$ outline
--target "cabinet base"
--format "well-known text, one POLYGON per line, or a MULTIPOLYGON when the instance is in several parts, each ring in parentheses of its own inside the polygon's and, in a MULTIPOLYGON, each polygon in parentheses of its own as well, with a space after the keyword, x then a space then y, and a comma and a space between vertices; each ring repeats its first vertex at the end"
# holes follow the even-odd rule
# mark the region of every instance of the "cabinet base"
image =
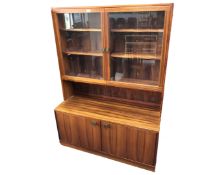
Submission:
POLYGON ((118 158, 114 156, 107 154, 103 152, 98 152, 86 149, 86 148, 79 147, 66 143, 60 141, 60 144, 64 146, 70 147, 75 149, 87 152, 93 154, 100 156, 103 156, 110 159, 118 161, 124 163, 134 166, 148 170, 153 171, 154 173, 155 169, 155 166, 150 165, 146 164, 144 164, 137 162, 126 159, 118 158))

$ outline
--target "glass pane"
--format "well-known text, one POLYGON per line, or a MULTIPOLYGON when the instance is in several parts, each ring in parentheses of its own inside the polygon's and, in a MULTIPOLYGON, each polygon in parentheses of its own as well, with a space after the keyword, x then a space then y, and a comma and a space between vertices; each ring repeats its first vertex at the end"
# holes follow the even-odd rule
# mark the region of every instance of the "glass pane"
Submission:
POLYGON ((162 29, 164 25, 164 16, 165 12, 163 11, 148 11, 146 12, 124 12, 114 13, 110 13, 110 28, 115 29, 129 28, 132 29, 142 29, 149 28, 162 29))
POLYGON ((134 83, 142 84, 159 85, 160 61, 162 54, 163 31, 164 25, 164 21, 165 11, 148 11, 146 12, 123 12, 115 13, 113 12, 109 14, 110 30, 110 39, 111 73, 111 80, 118 81, 134 83))
POLYGON ((61 31, 62 41, 62 45, 63 51, 69 51, 88 52, 101 52, 101 47, 102 49, 101 42, 101 32, 93 32, 85 31, 81 32, 65 31, 61 31))
POLYGON ((68 75, 82 77, 99 79, 103 79, 102 60, 102 51, 101 24, 100 13, 65 13, 61 14, 58 14, 58 18, 60 35, 61 43, 63 54, 64 60, 65 74, 68 75))
POLYGON ((66 64, 65 71, 66 69, 66 74, 69 75, 81 77, 93 78, 98 79, 102 79, 103 76, 102 71, 102 57, 91 56, 73 55, 66 55, 65 58, 66 64))
POLYGON ((58 14, 59 24, 60 28, 67 29, 73 29, 90 28, 95 28, 100 29, 100 13, 67 13, 63 14, 58 14))
POLYGON ((151 59, 152 60, 144 59, 143 59, 123 58, 111 58, 111 80, 126 82, 142 84, 158 85, 159 72, 160 62, 159 60, 155 60, 151 59))

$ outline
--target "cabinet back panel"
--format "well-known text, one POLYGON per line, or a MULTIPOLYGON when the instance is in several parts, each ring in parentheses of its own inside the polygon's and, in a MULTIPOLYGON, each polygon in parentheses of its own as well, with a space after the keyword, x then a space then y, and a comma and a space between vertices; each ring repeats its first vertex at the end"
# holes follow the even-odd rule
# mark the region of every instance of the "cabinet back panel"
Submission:
POLYGON ((157 92, 152 92, 140 90, 138 90, 123 88, 108 86, 96 85, 92 84, 78 83, 77 84, 73 84, 74 93, 77 94, 92 96, 96 96, 105 98, 109 98, 119 100, 125 102, 136 102, 137 104, 146 105, 155 108, 160 108, 161 104, 161 100, 162 98, 161 93, 157 92))

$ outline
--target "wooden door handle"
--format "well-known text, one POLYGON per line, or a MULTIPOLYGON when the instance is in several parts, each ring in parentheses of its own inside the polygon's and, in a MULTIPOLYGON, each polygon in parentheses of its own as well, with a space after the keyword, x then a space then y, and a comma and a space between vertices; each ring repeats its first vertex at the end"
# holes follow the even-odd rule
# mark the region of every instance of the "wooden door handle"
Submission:
POLYGON ((105 128, 110 128, 112 126, 108 123, 104 123, 103 126, 105 128))
POLYGON ((109 48, 105 48, 105 52, 109 52, 111 50, 109 48))
POLYGON ((102 52, 105 53, 105 52, 109 52, 111 50, 108 48, 102 48, 102 52))
POLYGON ((94 120, 91 120, 91 123, 90 121, 91 125, 95 126, 99 125, 98 121, 94 120))

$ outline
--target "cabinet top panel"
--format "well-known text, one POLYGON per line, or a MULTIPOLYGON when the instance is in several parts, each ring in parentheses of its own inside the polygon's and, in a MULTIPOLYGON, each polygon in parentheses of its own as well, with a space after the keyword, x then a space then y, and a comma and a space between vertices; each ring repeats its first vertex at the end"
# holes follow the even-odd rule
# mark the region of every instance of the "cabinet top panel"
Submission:
POLYGON ((140 10, 141 12, 141 9, 144 10, 144 8, 150 8, 151 6, 151 10, 156 10, 163 9, 161 10, 168 8, 173 7, 173 3, 163 3, 159 4, 141 4, 123 5, 105 6, 84 6, 66 7, 54 7, 52 8, 52 12, 57 13, 62 13, 77 12, 95 12, 99 11, 100 12, 104 12, 104 8, 106 8, 106 11, 113 11, 113 10, 115 7, 118 11, 118 8, 120 8, 124 10, 126 10, 126 8, 135 8, 139 11, 140 10), (141 7, 140 9, 138 8, 141 7))
POLYGON ((68 99, 58 106, 55 110, 58 111, 78 116, 94 118, 99 120, 108 121, 119 124, 126 124, 126 125, 150 130, 155 132, 159 132, 160 118, 160 111, 157 111, 137 106, 125 104, 109 100, 105 100, 101 99, 101 101, 97 98, 85 97, 79 96, 75 96, 68 99))

